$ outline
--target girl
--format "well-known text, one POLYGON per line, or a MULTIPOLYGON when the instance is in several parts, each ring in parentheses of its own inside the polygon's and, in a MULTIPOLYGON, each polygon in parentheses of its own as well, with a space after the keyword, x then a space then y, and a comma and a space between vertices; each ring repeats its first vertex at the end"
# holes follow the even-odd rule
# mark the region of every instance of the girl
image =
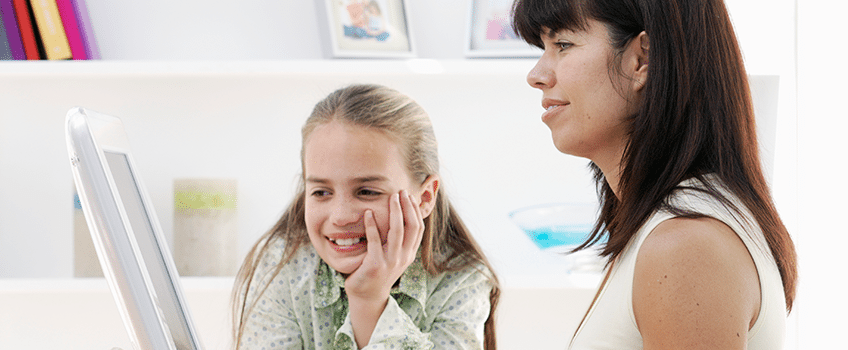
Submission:
POLYGON ((522 39, 545 50, 527 78, 530 85, 543 91, 543 122, 550 128, 555 146, 562 152, 591 159, 603 208, 592 236, 583 244, 583 248, 608 238, 602 253, 609 258, 607 275, 571 343, 571 349, 782 349, 787 311, 791 309, 795 294, 796 258, 793 244, 775 209, 761 169, 751 99, 743 61, 725 6, 721 0, 517 0, 514 4, 514 24, 522 39))
POLYGON ((238 349, 431 349, 435 347, 458 349, 495 349, 494 314, 499 295, 498 282, 492 268, 444 194, 438 174, 437 146, 430 120, 420 106, 406 96, 382 86, 355 85, 337 90, 317 104, 302 130, 302 174, 300 190, 275 226, 254 245, 238 274, 234 291, 234 338, 238 349))

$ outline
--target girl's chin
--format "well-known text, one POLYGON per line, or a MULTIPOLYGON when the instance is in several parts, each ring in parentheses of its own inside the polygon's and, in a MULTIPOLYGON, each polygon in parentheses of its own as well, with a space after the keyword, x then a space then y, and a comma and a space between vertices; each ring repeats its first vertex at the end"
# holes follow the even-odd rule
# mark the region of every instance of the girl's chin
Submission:
POLYGON ((357 270, 362 263, 364 258, 364 254, 358 256, 350 256, 342 258, 333 258, 327 259, 323 257, 321 258, 332 268, 338 272, 346 277, 350 274, 357 270))

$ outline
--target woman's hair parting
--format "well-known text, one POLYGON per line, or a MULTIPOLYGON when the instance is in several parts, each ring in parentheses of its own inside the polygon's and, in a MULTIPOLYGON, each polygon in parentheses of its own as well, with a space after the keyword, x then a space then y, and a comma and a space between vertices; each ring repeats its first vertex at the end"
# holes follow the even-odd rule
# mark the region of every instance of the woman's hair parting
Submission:
MULTIPOLYGON (((301 163, 304 156, 303 146, 316 128, 331 122, 338 122, 371 130, 382 133, 399 144, 409 176, 414 182, 422 184, 432 175, 439 174, 438 146, 430 118, 420 105, 406 95, 385 86, 369 84, 357 84, 341 88, 331 93, 315 105, 311 114, 302 128, 301 163)), ((499 284, 491 266, 472 236, 449 201, 443 186, 438 186, 434 210, 425 220, 425 230, 420 248, 422 262, 428 273, 433 274, 483 265, 494 286, 490 296, 491 312, 485 326, 485 349, 495 350, 494 319, 495 311, 499 297, 499 284)), ((276 224, 251 249, 237 276, 233 297, 234 326, 235 340, 238 345, 247 315, 253 307, 246 298, 248 289, 260 288, 260 295, 267 286, 252 286, 257 267, 272 242, 281 239, 285 242, 283 256, 272 274, 276 275, 298 250, 305 244, 310 244, 304 219, 305 192, 302 175, 295 197, 276 224)))
POLYGON ((630 41, 644 31, 649 39, 648 61, 650 65, 638 112, 630 118, 630 138, 622 159, 618 196, 612 190, 598 167, 593 164, 601 205, 601 214, 592 236, 580 248, 599 242, 605 234, 609 238, 602 253, 612 259, 619 255, 631 238, 656 209, 667 209, 681 216, 698 216, 670 205, 666 200, 684 179, 696 178, 707 186, 706 192, 732 208, 738 209, 704 178, 713 173, 750 210, 763 232, 781 273, 787 305, 790 310, 794 299, 797 274, 795 249, 790 237, 776 210, 761 167, 752 102, 744 63, 728 13, 723 0, 518 0, 513 5, 513 24, 516 31, 527 43, 544 48, 542 35, 551 35, 562 30, 584 31, 590 19, 604 24, 609 33, 613 53, 609 61, 611 77, 622 74, 617 69, 621 53, 630 41))

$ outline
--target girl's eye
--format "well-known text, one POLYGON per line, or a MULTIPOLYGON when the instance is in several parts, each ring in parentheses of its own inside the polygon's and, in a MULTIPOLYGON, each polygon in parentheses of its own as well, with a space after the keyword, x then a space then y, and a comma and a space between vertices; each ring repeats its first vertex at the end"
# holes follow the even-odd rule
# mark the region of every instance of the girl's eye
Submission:
POLYGON ((330 195, 330 192, 325 190, 312 190, 314 191, 310 192, 310 196, 314 197, 319 198, 325 197, 330 195))
POLYGON ((358 194, 359 196, 370 197, 375 197, 381 195, 382 193, 378 191, 370 189, 365 188, 358 190, 358 194))

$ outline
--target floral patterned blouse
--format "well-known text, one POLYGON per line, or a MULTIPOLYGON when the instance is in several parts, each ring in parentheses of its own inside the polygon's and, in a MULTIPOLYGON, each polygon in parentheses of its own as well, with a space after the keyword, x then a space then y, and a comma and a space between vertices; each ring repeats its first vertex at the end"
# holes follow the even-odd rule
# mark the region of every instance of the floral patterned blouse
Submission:
MULTIPOLYGON (((300 249, 276 276, 271 276, 283 253, 283 243, 279 240, 270 246, 257 269, 252 287, 247 296, 248 305, 254 300, 259 289, 267 284, 269 288, 260 297, 247 318, 239 349, 263 350, 280 349, 356 349, 347 300, 344 291, 344 277, 326 264, 309 243, 300 249)), ((400 278, 399 284, 390 291, 390 298, 365 349, 483 349, 484 323, 490 312, 490 292, 493 286, 488 277, 488 271, 484 266, 469 267, 459 271, 443 273, 433 276, 427 274, 418 257, 400 278)))

